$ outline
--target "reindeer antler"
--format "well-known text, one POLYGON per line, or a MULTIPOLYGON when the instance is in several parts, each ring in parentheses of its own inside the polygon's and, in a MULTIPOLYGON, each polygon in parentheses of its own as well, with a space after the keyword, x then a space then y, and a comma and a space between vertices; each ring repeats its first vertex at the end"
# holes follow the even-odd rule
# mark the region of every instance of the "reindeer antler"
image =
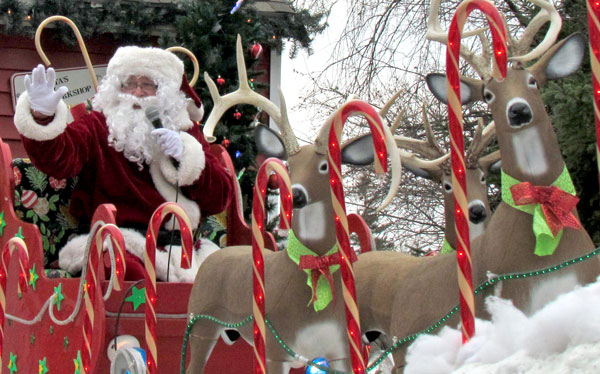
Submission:
POLYGON ((467 149, 465 157, 466 161, 466 168, 473 168, 477 167, 479 158, 484 150, 491 141, 495 133, 495 124, 492 120, 488 125, 484 127, 484 122, 483 118, 479 118, 478 123, 475 134, 468 149, 467 149))
MULTIPOLYGON (((479 28, 474 30, 466 31, 462 34, 461 38, 465 38, 474 36, 478 36, 482 44, 482 55, 477 55, 465 46, 461 44, 460 50, 460 54, 469 65, 484 79, 488 79, 492 76, 490 48, 490 43, 484 34, 487 28, 479 28)), ((439 42, 445 45, 448 41, 448 35, 442 28, 440 24, 439 17, 440 0, 432 0, 428 17, 426 39, 439 42)))
POLYGON ((427 102, 422 104, 422 115, 423 125, 425 129, 426 136, 426 140, 416 139, 399 135, 394 136, 398 148, 410 150, 412 152, 401 151, 401 155, 405 164, 423 169, 432 170, 438 170, 442 172, 450 171, 449 157, 450 153, 444 151, 435 138, 426 112, 427 102), (426 158, 427 160, 417 157, 417 154, 426 158))
POLYGON ((278 126, 284 142, 288 155, 292 155, 298 152, 300 148, 292 129, 288 119, 287 110, 284 97, 281 89, 278 90, 281 103, 281 109, 276 106, 272 101, 254 91, 249 87, 241 40, 241 36, 238 34, 236 46, 236 53, 238 73, 239 86, 238 90, 223 96, 219 95, 216 85, 209 75, 205 71, 204 78, 207 84, 214 103, 214 106, 204 126, 203 132, 208 142, 214 142, 216 138, 212 135, 219 120, 228 109, 237 104, 247 104, 262 108, 273 120, 278 126))
POLYGON ((540 12, 532 19, 519 39, 509 36, 509 46, 512 56, 509 60, 523 62, 532 60, 540 56, 554 44, 560 31, 562 24, 562 20, 558 12, 554 6, 550 1, 542 0, 529 0, 533 3, 541 8, 540 12), (550 22, 550 25, 543 40, 538 46, 528 53, 526 53, 529 49, 534 38, 537 33, 546 22, 550 22))
MULTIPOLYGON (((512 57, 508 58, 512 61, 523 62, 532 60, 540 56, 554 44, 557 38, 562 25, 562 20, 555 7, 550 1, 542 0, 529 0, 534 4, 541 8, 540 12, 530 21, 520 38, 514 37, 508 35, 508 44, 512 57), (542 42, 527 54, 535 36, 541 28, 546 22, 550 22, 550 26, 542 42)), ((462 38, 474 36, 478 36, 482 44, 482 55, 477 55, 461 44, 460 54, 469 65, 485 80, 492 78, 492 70, 490 48, 490 43, 484 33, 487 28, 480 28, 474 30, 466 31, 462 34, 462 38)), ((439 19, 440 0, 432 0, 428 18, 426 39, 446 44, 448 40, 447 33, 442 30, 439 19)))

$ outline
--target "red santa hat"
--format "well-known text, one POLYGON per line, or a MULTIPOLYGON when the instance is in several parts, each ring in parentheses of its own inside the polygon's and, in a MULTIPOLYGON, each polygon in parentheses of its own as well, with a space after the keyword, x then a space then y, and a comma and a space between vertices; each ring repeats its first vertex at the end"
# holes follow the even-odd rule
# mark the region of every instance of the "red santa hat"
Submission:
POLYGON ((107 75, 114 75, 122 79, 132 75, 145 76, 152 79, 158 84, 164 83, 179 84, 181 89, 191 100, 187 108, 191 120, 198 121, 202 119, 204 110, 200 99, 193 88, 191 88, 184 73, 184 64, 175 54, 169 51, 158 48, 148 47, 125 46, 117 49, 114 55, 110 60, 107 67, 107 75))

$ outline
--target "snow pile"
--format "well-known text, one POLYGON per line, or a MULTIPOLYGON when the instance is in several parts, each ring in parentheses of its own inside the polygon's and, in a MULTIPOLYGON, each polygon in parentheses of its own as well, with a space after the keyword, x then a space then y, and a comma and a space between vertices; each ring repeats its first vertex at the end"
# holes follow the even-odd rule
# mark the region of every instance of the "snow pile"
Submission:
POLYGON ((405 374, 429 373, 480 374, 506 374, 525 373, 530 374, 565 373, 600 373, 600 280, 583 287, 579 287, 569 293, 562 295, 539 311, 528 317, 512 305, 511 301, 491 296, 486 301, 486 306, 492 317, 491 321, 476 320, 476 335, 465 345, 461 344, 461 330, 445 327, 436 335, 421 335, 410 347, 407 354, 407 364, 405 374))

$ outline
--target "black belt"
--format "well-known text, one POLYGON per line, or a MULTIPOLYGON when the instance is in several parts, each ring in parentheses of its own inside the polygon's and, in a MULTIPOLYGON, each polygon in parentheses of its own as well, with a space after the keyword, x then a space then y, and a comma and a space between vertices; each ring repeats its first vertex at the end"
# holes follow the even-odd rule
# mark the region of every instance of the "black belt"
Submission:
MULTIPOLYGON (((166 247, 170 245, 175 245, 180 246, 182 245, 181 234, 180 230, 175 230, 171 231, 164 229, 160 229, 158 233, 157 240, 157 247, 166 247)), ((147 228, 136 225, 128 226, 122 228, 125 228, 135 230, 145 237, 147 232, 147 228)))

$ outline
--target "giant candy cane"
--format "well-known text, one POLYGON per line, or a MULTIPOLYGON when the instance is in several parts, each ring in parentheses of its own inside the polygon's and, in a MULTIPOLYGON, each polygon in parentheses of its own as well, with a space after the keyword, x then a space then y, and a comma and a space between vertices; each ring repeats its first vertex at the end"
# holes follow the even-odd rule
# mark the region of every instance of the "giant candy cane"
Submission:
POLYGON ((188 270, 191 266, 193 247, 193 240, 189 220, 185 212, 177 203, 167 202, 160 205, 155 211, 150 221, 146 236, 146 251, 144 256, 146 293, 145 302, 145 339, 148 350, 147 361, 149 374, 157 374, 156 318, 155 308, 157 300, 156 285, 156 280, 155 259, 157 239, 161 224, 170 214, 174 215, 179 224, 182 240, 181 268, 188 270))
POLYGON ((472 10, 478 9, 485 14, 492 34, 495 63, 493 77, 499 80, 506 78, 507 64, 506 35, 503 20, 495 7, 487 0, 466 0, 461 3, 455 13, 451 23, 448 35, 448 43, 446 59, 449 118, 451 149, 452 179, 455 204, 455 226, 457 233, 457 252, 458 276, 463 343, 467 341, 473 336, 475 328, 474 324, 475 308, 472 282, 471 259, 468 220, 468 205, 465 172, 465 164, 462 111, 460 96, 459 56, 461 33, 467 18, 472 10))
POLYGON ((292 199, 291 184, 287 170, 283 163, 275 158, 269 158, 260 166, 254 188, 252 218, 252 243, 253 265, 253 312, 254 328, 253 332, 254 340, 253 348, 254 352, 254 374, 266 374, 265 323, 265 282, 263 253, 264 249, 264 230, 266 187, 271 174, 275 173, 278 177, 281 201, 280 208, 280 228, 290 230, 290 223, 292 207, 292 199))
MULTIPOLYGON (((384 125, 376 110, 368 104, 362 101, 354 100, 346 103, 334 114, 328 140, 328 154, 330 186, 335 216, 335 224, 338 250, 340 250, 340 267, 342 279, 343 294, 352 367, 354 374, 365 373, 365 363, 362 346, 354 276, 351 260, 351 248, 349 242, 349 232, 342 181, 341 166, 341 154, 340 143, 343 126, 350 115, 361 114, 367 119, 373 138, 375 153, 375 171, 380 174, 387 172, 387 155, 389 151, 393 163, 400 161, 395 143, 389 129, 384 125)), ((392 197, 388 196, 387 202, 392 197)), ((393 184, 398 182, 394 179, 393 184)))
POLYGON ((112 277, 113 281, 113 289, 118 291, 122 289, 124 285, 125 263, 125 246, 121 231, 113 224, 105 224, 96 231, 91 245, 88 254, 86 277, 84 287, 84 297, 85 313, 83 325, 82 359, 82 363, 85 373, 89 373, 92 356, 92 342, 95 313, 96 292, 101 289, 98 277, 98 273, 99 267, 103 265, 101 260, 102 256, 104 239, 109 235, 113 246, 115 257, 115 268, 110 270, 114 273, 112 277))
POLYGON ((594 102, 594 113, 596 129, 596 143, 597 163, 599 174, 599 181, 600 179, 600 0, 587 0, 590 46, 590 56, 593 82, 594 102))
POLYGON ((12 237, 4 246, 2 252, 2 262, 0 268, 0 341, 0 372, 2 369, 2 361, 4 332, 3 328, 5 319, 6 303, 6 294, 7 284, 8 268, 9 262, 14 251, 18 251, 19 259, 19 266, 20 272, 18 282, 18 292, 20 292, 27 289, 27 273, 26 271, 29 267, 29 256, 26 244, 23 240, 17 237, 12 237))

